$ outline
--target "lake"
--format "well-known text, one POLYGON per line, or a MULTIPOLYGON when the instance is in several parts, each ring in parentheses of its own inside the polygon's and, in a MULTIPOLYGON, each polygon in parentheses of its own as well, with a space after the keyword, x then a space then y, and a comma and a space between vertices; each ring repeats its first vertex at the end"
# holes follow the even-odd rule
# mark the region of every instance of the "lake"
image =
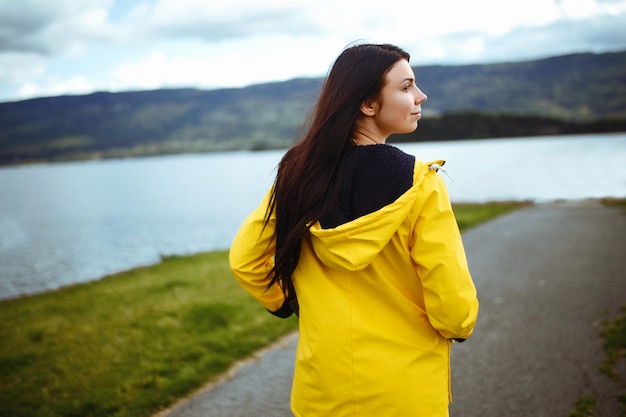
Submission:
MULTIPOLYGON (((127 269, 159 262, 162 255, 183 255, 218 249, 227 249, 244 217, 258 204, 273 180, 276 165, 285 151, 243 152, 231 152, 132 159, 62 163, 0 168, 0 300, 40 292, 79 282, 92 280, 127 269)), ((626 133, 614 134, 480 140, 395 145, 423 160, 446 159, 445 167, 455 181, 442 174, 453 202, 478 202, 512 200, 547 202, 559 199, 578 199, 626 196, 626 133)))

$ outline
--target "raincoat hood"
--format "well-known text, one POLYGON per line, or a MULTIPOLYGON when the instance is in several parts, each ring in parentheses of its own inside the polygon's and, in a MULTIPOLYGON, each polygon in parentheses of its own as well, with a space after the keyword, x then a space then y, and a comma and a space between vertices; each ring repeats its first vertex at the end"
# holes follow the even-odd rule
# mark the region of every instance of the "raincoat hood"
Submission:
POLYGON ((413 186, 392 203, 376 211, 331 229, 324 229, 319 222, 312 225, 310 229, 312 245, 316 255, 323 264, 333 269, 356 271, 366 268, 388 243, 400 226, 404 222, 411 211, 421 184, 425 176, 438 170, 446 161, 440 160, 425 163, 416 159, 413 175, 413 186))

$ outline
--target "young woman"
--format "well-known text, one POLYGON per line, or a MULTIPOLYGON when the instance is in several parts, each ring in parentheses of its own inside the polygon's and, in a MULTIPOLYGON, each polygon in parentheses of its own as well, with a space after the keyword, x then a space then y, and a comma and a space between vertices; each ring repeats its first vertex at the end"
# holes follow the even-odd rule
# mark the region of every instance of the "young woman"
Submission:
POLYGON ((462 341, 471 335, 478 314, 478 300, 445 184, 437 173, 444 161, 425 163, 385 143, 390 134, 415 131, 426 95, 417 87, 407 52, 393 45, 361 44, 346 49, 336 60, 326 80, 306 136, 285 154, 279 165, 275 182, 262 204, 243 222, 230 250, 230 265, 239 283, 272 313, 282 318, 299 313, 299 337, 291 399, 292 412, 298 417, 387 416, 447 416, 450 393, 449 351, 453 340, 462 341))

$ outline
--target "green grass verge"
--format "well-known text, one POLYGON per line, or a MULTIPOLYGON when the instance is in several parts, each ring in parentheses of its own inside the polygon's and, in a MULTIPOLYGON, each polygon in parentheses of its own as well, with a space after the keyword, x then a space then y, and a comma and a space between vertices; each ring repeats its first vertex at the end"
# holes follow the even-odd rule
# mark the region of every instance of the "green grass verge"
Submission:
POLYGON ((601 371, 605 373, 610 380, 617 384, 622 389, 618 395, 618 399, 622 407, 621 416, 626 417, 626 381, 623 376, 616 369, 619 362, 626 359, 626 304, 621 309, 621 314, 611 319, 605 320, 601 335, 604 341, 603 345, 606 357, 601 366, 601 371))
MULTIPOLYGON (((626 379, 615 370, 619 362, 626 359, 626 304, 621 309, 621 314, 611 319, 607 319, 603 321, 604 326, 601 335, 604 341, 603 346, 607 357, 601 366, 601 371, 605 373, 612 381, 618 384, 623 389, 618 399, 622 405, 622 416, 626 417, 626 379)), ((620 207, 626 216, 626 198, 608 198, 602 200, 603 204, 610 207, 620 207)))
MULTIPOLYGON (((98 281, 76 285, 47 293, 0 302, 0 416, 22 417, 73 416, 121 416, 135 417, 150 416, 220 375, 235 363, 297 328, 297 319, 280 320, 269 314, 237 285, 229 270, 226 250, 185 257, 165 257, 160 264, 117 274, 98 281)), ((460 226, 464 229, 519 207, 520 203, 455 204, 455 210, 460 226)))
MULTIPOLYGON (((620 417, 626 417, 626 382, 623 378, 615 369, 620 361, 626 359, 626 304, 621 309, 622 313, 616 317, 611 319, 605 319, 603 322, 603 328, 600 334, 603 340, 603 345, 606 357, 599 369, 612 381, 620 386, 622 392, 618 394, 618 400, 622 406, 620 417)), ((590 395, 581 398, 576 401, 574 410, 569 413, 569 417, 593 417, 598 401, 594 396, 590 395)), ((602 204, 608 207, 615 207, 620 208, 626 215, 626 198, 605 198, 600 200, 602 204)))
POLYGON ((230 367, 234 362, 253 353, 298 326, 296 320, 277 320, 267 313, 238 286, 228 270, 227 252, 221 251, 180 258, 169 258, 159 265, 129 271, 95 282, 69 287, 61 290, 2 303, 0 307, 0 415, 16 417, 27 416, 147 416, 193 390, 230 367))
MULTIPOLYGON (((621 373, 617 370, 619 362, 626 359, 626 304, 621 309, 621 313, 615 317, 603 320, 603 327, 600 335, 603 340, 603 347, 606 356, 600 367, 600 371, 606 375, 611 381, 618 385, 620 389, 617 395, 617 399, 621 406, 620 414, 614 417, 626 417, 626 381, 621 373)), ((593 417, 599 401, 592 395, 588 395, 580 398, 576 401, 574 410, 567 415, 570 417, 593 417)))
POLYGON ((600 200, 602 204, 603 204, 608 207, 614 207, 621 208, 624 213, 626 214, 626 198, 605 198, 600 200))
POLYGON ((585 396, 576 401, 575 405, 575 409, 568 414, 569 417, 594 417, 594 413, 597 405, 597 401, 595 397, 591 396, 585 396))
POLYGON ((454 203, 453 208, 460 230, 465 231, 486 221, 494 219, 500 216, 522 207, 531 205, 531 202, 491 202, 486 204, 470 203, 454 203))

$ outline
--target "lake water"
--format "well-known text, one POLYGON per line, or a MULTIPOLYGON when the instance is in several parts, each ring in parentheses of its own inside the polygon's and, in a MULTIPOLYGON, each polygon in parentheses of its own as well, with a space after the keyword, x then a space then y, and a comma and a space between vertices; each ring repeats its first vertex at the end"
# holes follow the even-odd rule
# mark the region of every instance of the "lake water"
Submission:
MULTIPOLYGON (((276 165, 285 151, 249 152, 233 152, 134 159, 64 163, 0 168, 0 300, 95 279, 130 268, 159 262, 161 255, 182 255, 217 249, 227 249, 242 220, 257 205, 272 182, 276 165)), ((612 134, 405 144, 397 146, 423 160, 446 159, 446 170, 454 177, 454 182, 444 175, 453 202, 479 202, 509 200, 529 200, 544 202, 559 199, 577 199, 626 196, 626 133, 612 134)))

